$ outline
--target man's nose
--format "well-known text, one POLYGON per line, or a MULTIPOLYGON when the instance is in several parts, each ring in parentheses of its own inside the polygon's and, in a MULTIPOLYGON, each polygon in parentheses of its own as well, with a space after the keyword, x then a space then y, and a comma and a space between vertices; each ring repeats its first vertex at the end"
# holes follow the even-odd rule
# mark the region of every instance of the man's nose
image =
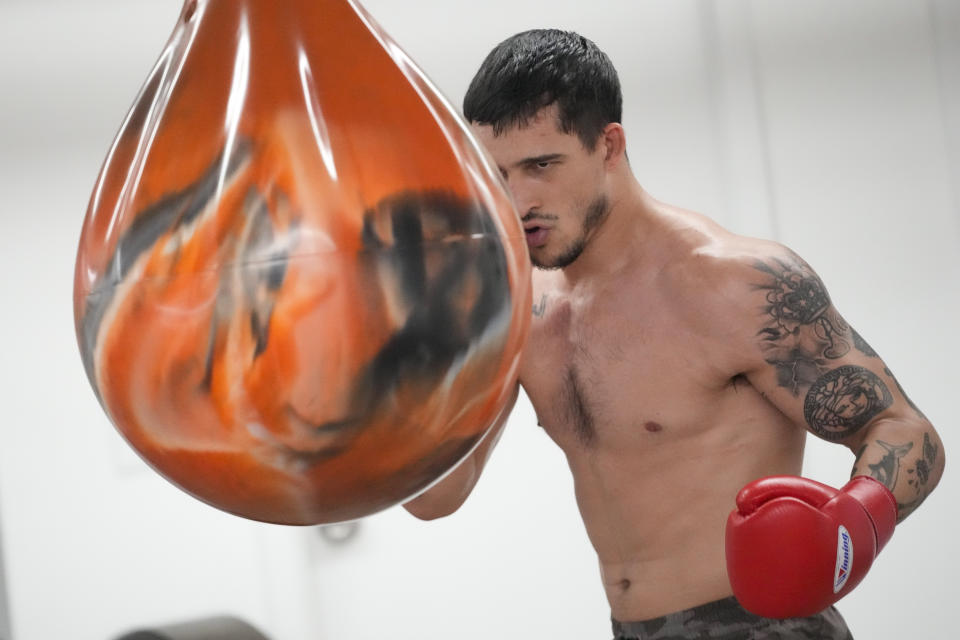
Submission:
POLYGON ((507 180, 507 185, 514 201, 514 205, 521 216, 539 209, 541 205, 539 195, 519 178, 511 178, 507 180))

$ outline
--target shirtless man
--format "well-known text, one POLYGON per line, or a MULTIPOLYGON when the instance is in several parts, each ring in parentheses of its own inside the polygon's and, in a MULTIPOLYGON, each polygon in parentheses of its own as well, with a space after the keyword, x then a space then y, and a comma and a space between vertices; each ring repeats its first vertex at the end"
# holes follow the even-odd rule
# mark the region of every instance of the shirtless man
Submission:
MULTIPOLYGON (((855 586, 894 529, 936 487, 944 467, 943 445, 932 425, 910 401, 882 360, 839 315, 815 271, 795 253, 774 242, 737 236, 704 216, 659 202, 644 191, 631 172, 626 155, 618 76, 607 57, 591 42, 574 33, 540 29, 511 37, 491 52, 471 84, 464 102, 465 117, 500 169, 523 221, 534 271, 534 315, 519 377, 544 429, 567 455, 582 516, 597 555, 618 638, 711 637, 850 638, 849 630, 831 604, 855 586), (796 477, 801 471, 806 430, 855 453, 851 483, 839 490, 796 477)), ((429 519, 453 513, 469 495, 503 427, 502 419, 469 458, 435 487, 404 506, 417 517, 429 519)))

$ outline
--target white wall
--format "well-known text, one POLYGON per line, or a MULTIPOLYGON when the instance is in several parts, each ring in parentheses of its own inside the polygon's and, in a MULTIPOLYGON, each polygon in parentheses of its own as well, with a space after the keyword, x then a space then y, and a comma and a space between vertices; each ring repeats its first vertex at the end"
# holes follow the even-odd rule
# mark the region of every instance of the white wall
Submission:
MULTIPOLYGON (((5 345, 0 381, 7 410, 0 428, 0 537, 11 626, 16 640, 107 638, 131 626, 224 612, 241 615, 281 638, 355 638, 610 637, 595 561, 579 520, 564 459, 536 426, 523 398, 481 483, 462 511, 443 522, 420 523, 397 508, 364 521, 356 539, 336 547, 312 530, 252 524, 200 505, 157 477, 128 452, 99 410, 83 375, 73 338, 70 301, 75 244, 87 198, 109 142, 180 11, 177 0, 5 0, 0 9, 0 259, 5 345)), ((960 4, 947 0, 754 1, 636 0, 552 1, 368 0, 365 4, 456 104, 488 48, 510 33, 540 25, 577 29, 608 51, 623 77, 629 152, 639 180, 657 197, 710 214, 736 231, 778 238, 798 250, 821 272, 842 312, 886 359, 953 451, 953 395, 957 380, 960 273, 955 261, 960 245, 960 4)), ((943 637, 951 627, 948 590, 960 563, 950 544, 959 534, 955 508, 958 488, 950 464, 940 490, 902 526, 866 581, 840 605, 858 638, 943 637)), ((852 459, 846 451, 811 440, 806 472, 836 485, 845 481, 852 459)))
MULTIPOLYGON (((805 6, 785 2, 753 3, 759 80, 766 119, 775 212, 783 240, 807 257, 827 283, 841 312, 885 359, 915 401, 938 427, 948 452, 955 451, 953 396, 958 379, 955 366, 960 354, 955 328, 960 325, 960 268, 957 263, 960 234, 955 172, 951 173, 949 139, 958 122, 945 122, 946 92, 960 89, 960 75, 940 76, 941 65, 957 63, 937 49, 934 27, 960 39, 960 13, 932 24, 931 4, 889 1, 868 3, 826 3, 805 6)), ((950 462, 942 488, 901 527, 867 581, 842 604, 854 632, 865 638, 945 637, 951 625, 942 612, 951 608, 949 568, 958 565, 951 544, 957 535, 957 485, 950 462)), ((807 470, 828 481, 841 482, 850 458, 826 444, 810 443, 807 470)))
POLYGON ((0 426, 0 520, 11 626, 15 640, 47 640, 52 638, 107 639, 135 625, 158 624, 220 613, 238 614, 274 632, 277 638, 306 638, 315 626, 313 573, 304 569, 302 554, 316 538, 314 531, 273 527, 240 520, 199 504, 155 475, 129 451, 104 417, 84 377, 72 328, 72 270, 80 226, 93 182, 119 123, 165 41, 180 9, 172 2, 6 2, 0 5, 0 188, 0 266, 3 307, 2 333, 7 339, 0 366, 0 387, 6 411, 0 426))

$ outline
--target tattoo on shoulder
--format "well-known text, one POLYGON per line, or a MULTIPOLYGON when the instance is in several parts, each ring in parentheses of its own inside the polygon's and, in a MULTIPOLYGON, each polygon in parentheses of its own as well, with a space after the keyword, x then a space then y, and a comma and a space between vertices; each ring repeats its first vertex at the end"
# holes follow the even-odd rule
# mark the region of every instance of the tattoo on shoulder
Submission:
POLYGON ((831 312, 831 301, 823 283, 806 262, 794 254, 790 254, 791 260, 775 258, 768 263, 759 261, 754 265, 756 269, 766 274, 767 278, 758 288, 765 291, 767 324, 759 333, 767 340, 776 340, 797 334, 809 326, 825 344, 822 350, 825 357, 833 359, 841 357, 850 349, 846 336, 848 327, 839 315, 831 312))
POLYGON ((539 302, 535 303, 532 309, 533 316, 538 317, 542 317, 545 313, 547 298, 546 294, 542 294, 539 302))
POLYGON ((761 348, 768 354, 765 360, 776 368, 779 386, 790 389, 794 395, 799 395, 800 388, 809 387, 827 368, 829 361, 844 357, 851 348, 850 328, 833 307, 824 285, 806 262, 791 252, 786 258, 776 258, 755 263, 755 268, 764 274, 764 281, 756 285, 756 289, 764 292, 764 302, 762 306, 763 326, 757 333, 761 348))
POLYGON ((796 332, 799 326, 812 323, 829 308, 830 300, 822 284, 805 263, 798 259, 789 261, 773 257, 769 262, 757 261, 754 266, 767 276, 766 282, 757 286, 766 292, 767 306, 765 310, 771 317, 773 324, 767 330, 778 337, 796 332))
POLYGON ((845 365, 828 372, 817 379, 806 394, 804 404, 804 416, 812 431, 820 437, 830 441, 840 441, 859 430, 878 414, 891 406, 893 399, 889 390, 880 378, 866 368, 853 365, 845 365))

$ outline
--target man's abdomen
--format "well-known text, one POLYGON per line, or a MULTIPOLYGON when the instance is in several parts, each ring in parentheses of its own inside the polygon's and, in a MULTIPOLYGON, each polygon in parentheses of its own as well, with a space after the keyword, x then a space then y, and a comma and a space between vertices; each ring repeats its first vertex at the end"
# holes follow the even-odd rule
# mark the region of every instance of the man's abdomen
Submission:
POLYGON ((800 473, 805 432, 777 418, 755 423, 751 420, 716 424, 697 432, 663 433, 661 440, 638 438, 634 447, 623 437, 605 447, 602 431, 593 450, 566 451, 574 477, 577 500, 589 537, 599 557, 604 585, 614 617, 621 620, 643 620, 720 599, 732 594, 726 571, 724 535, 727 516, 735 505, 735 497, 740 488, 752 480, 769 475, 796 474, 800 473))

